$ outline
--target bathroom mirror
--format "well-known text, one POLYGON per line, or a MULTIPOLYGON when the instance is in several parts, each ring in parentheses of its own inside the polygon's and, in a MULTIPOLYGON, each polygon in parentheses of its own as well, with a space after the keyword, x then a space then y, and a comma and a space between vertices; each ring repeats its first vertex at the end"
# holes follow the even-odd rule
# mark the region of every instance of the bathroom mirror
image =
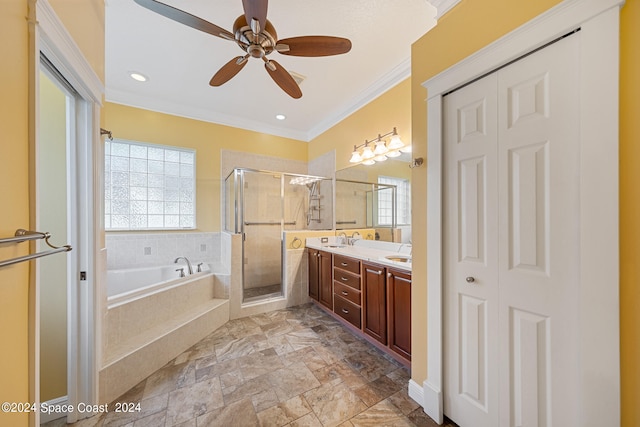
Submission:
POLYGON ((336 223, 336 229, 345 230, 368 227, 376 228, 376 238, 380 240, 409 243, 411 239, 411 170, 409 166, 411 159, 411 153, 403 153, 401 156, 371 165, 360 164, 336 171, 336 205, 335 209, 336 223), (395 192, 391 191, 390 186, 395 188, 395 192))

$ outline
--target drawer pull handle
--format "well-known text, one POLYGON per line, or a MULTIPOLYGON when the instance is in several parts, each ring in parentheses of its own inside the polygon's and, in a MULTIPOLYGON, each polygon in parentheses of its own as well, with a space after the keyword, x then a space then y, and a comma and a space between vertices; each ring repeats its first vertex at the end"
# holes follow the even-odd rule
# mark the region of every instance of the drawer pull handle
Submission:
POLYGON ((341 277, 341 280, 344 281, 348 281, 348 278, 344 277, 341 277))
POLYGON ((375 273, 377 275, 381 275, 383 273, 382 270, 378 270, 380 271, 373 271, 373 273, 375 273))
POLYGON ((341 262, 342 267, 343 266, 347 266, 348 264, 349 263, 341 262))
POLYGON ((348 295, 348 292, 344 291, 342 291, 340 292, 344 295, 348 295))
POLYGON ((342 312, 346 314, 350 313, 349 312, 347 309, 342 308, 342 312))

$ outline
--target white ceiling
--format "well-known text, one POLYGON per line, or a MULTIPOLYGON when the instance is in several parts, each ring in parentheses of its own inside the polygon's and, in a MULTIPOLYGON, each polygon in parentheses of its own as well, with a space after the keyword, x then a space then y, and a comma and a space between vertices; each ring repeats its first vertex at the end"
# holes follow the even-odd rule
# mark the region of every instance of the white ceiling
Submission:
MULTIPOLYGON (((132 0, 106 0, 106 97, 108 101, 301 140, 309 141, 354 111, 410 75, 410 45, 435 25, 436 9, 425 0, 273 0, 269 2, 268 18, 274 26, 279 39, 305 35, 325 35, 345 37, 351 40, 353 47, 348 54, 329 57, 294 57, 273 53, 268 57, 277 61, 288 70, 307 77, 300 86, 304 96, 297 100, 290 97, 279 88, 267 73, 261 60, 252 58, 240 73, 221 87, 211 87, 208 83, 215 72, 232 58, 245 53, 234 43, 199 31, 168 19, 138 5, 132 0), (130 71, 140 72, 150 78, 144 84, 129 78, 130 71), (288 118, 282 122, 275 118, 275 114, 284 114, 288 118)), ((164 0, 167 4, 202 18, 230 31, 234 20, 243 13, 242 0, 164 0)))

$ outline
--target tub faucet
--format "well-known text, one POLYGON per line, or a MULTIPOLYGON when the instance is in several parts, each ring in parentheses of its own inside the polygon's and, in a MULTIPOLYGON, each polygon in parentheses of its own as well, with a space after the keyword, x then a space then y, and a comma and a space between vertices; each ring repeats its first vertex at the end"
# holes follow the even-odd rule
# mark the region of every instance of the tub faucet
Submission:
POLYGON ((188 271, 189 275, 193 274, 193 270, 192 265, 188 259, 186 257, 182 256, 181 257, 177 257, 174 261, 174 263, 179 263, 177 262, 181 259, 184 259, 187 264, 188 271))

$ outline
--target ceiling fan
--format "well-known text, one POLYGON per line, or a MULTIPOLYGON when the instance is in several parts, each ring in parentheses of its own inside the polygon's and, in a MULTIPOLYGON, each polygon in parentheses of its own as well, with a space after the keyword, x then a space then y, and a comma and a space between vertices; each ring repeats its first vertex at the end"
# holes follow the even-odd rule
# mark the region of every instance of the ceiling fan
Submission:
POLYGON ((233 25, 233 32, 228 31, 212 23, 191 14, 155 0, 133 0, 139 5, 170 19, 193 28, 226 40, 235 41, 247 54, 232 59, 218 70, 209 82, 210 86, 220 86, 228 81, 241 71, 247 63, 250 57, 259 58, 264 61, 266 70, 278 86, 292 97, 297 99, 303 96, 300 88, 289 72, 274 60, 270 60, 266 57, 274 51, 284 55, 308 57, 330 56, 346 53, 351 50, 351 41, 345 38, 329 36, 302 36, 278 40, 276 32, 271 22, 266 19, 268 0, 242 0, 244 14, 237 18, 233 25))

